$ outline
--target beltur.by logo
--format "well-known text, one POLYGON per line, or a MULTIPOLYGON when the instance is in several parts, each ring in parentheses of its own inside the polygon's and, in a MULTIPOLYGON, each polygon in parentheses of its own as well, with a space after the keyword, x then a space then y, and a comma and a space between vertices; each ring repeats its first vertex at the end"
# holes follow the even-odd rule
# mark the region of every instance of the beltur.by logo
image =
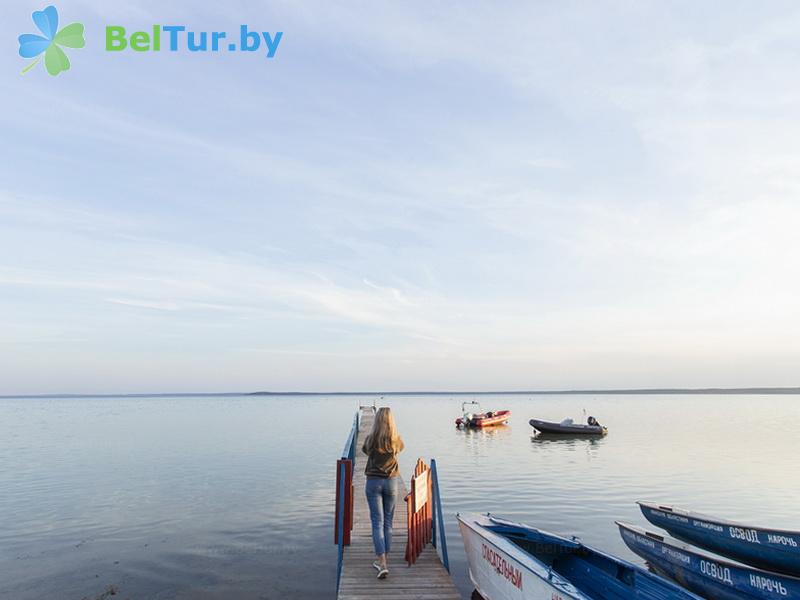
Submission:
MULTIPOLYGON (((270 32, 257 30, 241 24, 237 31, 230 34, 224 31, 191 31, 184 25, 153 25, 149 30, 128 32, 125 26, 108 24, 105 28, 105 52, 120 52, 128 50, 136 52, 184 51, 193 52, 256 52, 260 50, 266 58, 274 58, 283 37, 283 31, 270 32)), ((19 36, 19 55, 26 59, 35 59, 22 70, 23 76, 43 59, 47 71, 52 77, 71 68, 70 61, 62 48, 84 48, 86 44, 84 37, 84 24, 74 22, 58 30, 59 16, 55 6, 48 6, 42 10, 32 12, 32 20, 42 34, 23 34, 19 36)))
POLYGON ((262 44, 267 58, 274 58, 283 35, 281 31, 273 33, 250 30, 247 25, 240 25, 238 36, 229 38, 226 31, 192 31, 181 25, 153 25, 151 31, 136 31, 128 35, 125 26, 105 26, 105 51, 122 51, 129 49, 138 52, 158 52, 162 50, 162 38, 166 49, 174 53, 183 49, 193 52, 217 52, 221 50, 251 52, 258 51, 262 44))
POLYGON ((58 31, 59 19, 57 9, 53 6, 49 6, 41 11, 33 11, 32 18, 34 23, 42 34, 24 34, 19 36, 19 55, 25 59, 36 58, 28 66, 23 69, 22 74, 26 73, 39 63, 44 53, 46 71, 53 77, 70 68, 70 61, 61 46, 72 48, 83 48, 85 44, 83 23, 72 23, 58 31))

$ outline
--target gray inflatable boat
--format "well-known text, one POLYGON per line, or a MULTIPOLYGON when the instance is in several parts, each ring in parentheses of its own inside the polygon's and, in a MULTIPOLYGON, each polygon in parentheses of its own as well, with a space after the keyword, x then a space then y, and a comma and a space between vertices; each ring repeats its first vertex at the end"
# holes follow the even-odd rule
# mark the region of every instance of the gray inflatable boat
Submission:
POLYGON ((598 423, 594 425, 575 423, 570 419, 566 419, 560 423, 550 422, 536 419, 532 419, 528 422, 533 428, 542 433, 547 433, 577 435, 603 435, 607 434, 607 429, 598 423))

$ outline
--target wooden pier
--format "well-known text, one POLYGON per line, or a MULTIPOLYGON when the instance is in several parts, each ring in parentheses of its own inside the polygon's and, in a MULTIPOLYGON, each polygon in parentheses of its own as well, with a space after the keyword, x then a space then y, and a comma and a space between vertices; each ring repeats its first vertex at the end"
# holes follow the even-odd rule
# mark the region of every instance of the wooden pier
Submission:
POLYGON ((407 538, 407 504, 403 499, 407 493, 407 487, 401 475, 399 485, 400 489, 393 522, 393 534, 388 564, 390 573, 386 579, 378 580, 376 571, 372 565, 375 558, 372 540, 369 510, 364 492, 366 478, 364 474, 365 456, 359 449, 371 429, 374 416, 373 408, 361 408, 353 478, 353 526, 349 546, 345 546, 338 595, 338 600, 461 600, 461 596, 439 558, 435 547, 428 546, 411 566, 407 566, 404 556, 407 538))

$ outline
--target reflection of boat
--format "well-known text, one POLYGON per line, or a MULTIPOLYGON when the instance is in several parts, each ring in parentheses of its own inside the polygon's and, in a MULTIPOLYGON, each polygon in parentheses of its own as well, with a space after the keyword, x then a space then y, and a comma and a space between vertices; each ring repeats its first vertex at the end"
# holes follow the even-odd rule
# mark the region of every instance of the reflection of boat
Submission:
POLYGON ((506 410, 482 412, 481 404, 476 401, 472 401, 462 403, 462 416, 454 420, 457 427, 468 427, 481 428, 506 424, 511 415, 511 410, 506 410), (479 413, 473 413, 466 410, 466 405, 477 405, 479 413))
POLYGON ((607 432, 607 428, 599 424, 594 425, 575 423, 570 419, 566 419, 559 423, 551 422, 535 419, 531 419, 528 423, 538 431, 543 433, 558 434, 583 435, 605 435, 607 432))
POLYGON ((746 525, 699 514, 664 505, 639 501, 640 508, 645 517, 653 524, 666 530, 675 537, 703 548, 759 568, 799 576, 800 572, 800 532, 770 529, 746 525))
POLYGON ((532 442, 547 443, 552 443, 573 444, 583 442, 593 445, 596 444, 606 437, 603 433, 590 434, 548 433, 535 432, 531 437, 532 442))
POLYGON ((459 515, 458 518, 468 560, 470 577, 479 594, 487 600, 556 600, 700 600, 697 596, 645 569, 586 546, 576 539, 569 539, 517 523, 482 515, 459 515))
POLYGON ((658 572, 674 579, 690 590, 710 600, 751 600, 755 598, 780 598, 796 600, 800 598, 800 579, 752 568, 699 553, 690 548, 640 528, 617 522, 623 540, 632 551, 647 561, 658 572))

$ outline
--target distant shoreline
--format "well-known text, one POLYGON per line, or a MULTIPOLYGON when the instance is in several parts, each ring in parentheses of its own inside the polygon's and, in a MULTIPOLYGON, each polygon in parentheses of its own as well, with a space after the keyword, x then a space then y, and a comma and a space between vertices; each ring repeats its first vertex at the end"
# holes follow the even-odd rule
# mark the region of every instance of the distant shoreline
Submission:
POLYGON ((800 395, 800 387, 748 387, 746 388, 664 388, 618 389, 554 390, 457 391, 365 391, 359 392, 271 391, 202 393, 152 393, 108 394, 23 394, 0 395, 0 399, 25 398, 35 399, 62 398, 117 398, 190 397, 295 396, 350 396, 369 397, 392 396, 477 396, 500 395, 702 395, 740 395, 744 394, 781 395, 800 395))

